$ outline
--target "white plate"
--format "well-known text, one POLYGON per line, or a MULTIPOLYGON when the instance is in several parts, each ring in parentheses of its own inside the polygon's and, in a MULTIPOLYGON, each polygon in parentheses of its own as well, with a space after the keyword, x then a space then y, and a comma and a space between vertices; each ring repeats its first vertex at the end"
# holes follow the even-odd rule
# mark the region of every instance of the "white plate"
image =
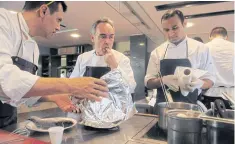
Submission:
MULTIPOLYGON (((46 120, 50 121, 55 120, 59 122, 60 121, 69 121, 73 123, 71 126, 63 128, 65 129, 63 130, 69 129, 73 127, 77 124, 77 121, 75 119, 63 117, 56 117, 52 118, 44 118, 44 120, 46 120)), ((28 130, 40 132, 48 132, 48 129, 43 129, 36 126, 35 123, 34 123, 31 121, 29 121, 25 126, 28 130)))

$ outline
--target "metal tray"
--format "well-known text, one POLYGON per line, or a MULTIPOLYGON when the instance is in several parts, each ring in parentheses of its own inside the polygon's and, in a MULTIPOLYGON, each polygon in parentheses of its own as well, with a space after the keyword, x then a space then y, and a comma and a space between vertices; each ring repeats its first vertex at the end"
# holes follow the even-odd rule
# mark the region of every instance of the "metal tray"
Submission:
MULTIPOLYGON (((55 126, 62 126, 64 127, 64 131, 65 130, 69 129, 73 127, 77 124, 77 121, 75 119, 63 117, 55 117, 51 118, 46 118, 42 119, 45 120, 49 122, 51 122, 49 121, 57 123, 61 122, 63 124, 61 125, 51 125, 51 127, 55 126), (66 127, 66 122, 67 123, 70 123, 68 124, 67 125, 66 127)), ((45 127, 38 125, 31 121, 29 121, 25 126, 28 130, 32 131, 41 132, 48 132, 48 130, 50 127, 45 127)))

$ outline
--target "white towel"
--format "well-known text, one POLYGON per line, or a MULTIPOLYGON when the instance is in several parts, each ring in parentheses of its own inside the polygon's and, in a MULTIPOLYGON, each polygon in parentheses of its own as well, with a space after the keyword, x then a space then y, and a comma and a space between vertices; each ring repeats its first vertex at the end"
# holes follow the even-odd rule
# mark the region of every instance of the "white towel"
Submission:
MULTIPOLYGON (((174 75, 176 75, 178 79, 179 85, 181 92, 181 93, 183 96, 187 96, 189 92, 189 91, 185 89, 186 84, 190 83, 191 82, 195 80, 193 79, 197 79, 201 77, 207 73, 208 72, 203 70, 197 69, 196 69, 188 67, 183 67, 179 66, 177 67, 176 68, 176 69, 174 73, 174 75), (189 70, 189 74, 185 74, 185 70, 189 70)), ((201 92, 201 89, 199 89, 198 94, 202 93, 201 92)))

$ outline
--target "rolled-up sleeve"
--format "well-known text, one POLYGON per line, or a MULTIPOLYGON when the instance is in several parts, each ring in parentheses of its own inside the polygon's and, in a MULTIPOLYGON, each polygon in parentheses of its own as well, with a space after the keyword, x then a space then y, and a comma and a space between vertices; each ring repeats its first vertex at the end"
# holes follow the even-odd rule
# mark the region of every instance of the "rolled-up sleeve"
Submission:
POLYGON ((12 54, 11 50, 13 50, 13 42, 11 38, 11 32, 8 27, 6 20, 4 19, 0 16, 0 22, 1 20, 0 27, 0 97, 7 98, 8 98, 13 101, 20 101, 25 94, 29 91, 38 79, 39 77, 28 72, 20 70, 17 66, 13 65, 12 59, 11 58, 12 54))
POLYGON ((130 87, 131 93, 134 93, 136 87, 136 83, 134 77, 133 71, 131 67, 129 58, 124 56, 121 59, 117 68, 122 74, 123 78, 127 81, 130 87))
POLYGON ((144 82, 146 87, 147 87, 147 83, 150 79, 155 78, 159 77, 158 76, 158 74, 160 70, 160 63, 157 53, 156 49, 152 51, 150 57, 147 69, 147 72, 146 73, 144 82))
POLYGON ((201 57, 200 68, 200 69, 208 71, 205 75, 204 75, 199 79, 208 79, 212 81, 214 84, 216 80, 215 73, 214 63, 211 55, 209 51, 209 49, 205 44, 203 50, 201 57))

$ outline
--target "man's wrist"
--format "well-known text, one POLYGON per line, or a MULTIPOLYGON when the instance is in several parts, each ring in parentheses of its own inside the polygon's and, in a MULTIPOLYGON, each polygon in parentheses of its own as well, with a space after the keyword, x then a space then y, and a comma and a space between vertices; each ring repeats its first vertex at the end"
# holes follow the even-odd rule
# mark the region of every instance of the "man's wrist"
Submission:
POLYGON ((51 102, 51 96, 48 95, 48 96, 41 97, 38 101, 39 102, 51 102))
POLYGON ((71 83, 72 79, 66 78, 64 82, 65 86, 64 88, 66 89, 63 91, 66 91, 62 93, 65 93, 73 95, 72 94, 72 89, 71 85, 72 81, 71 83))

